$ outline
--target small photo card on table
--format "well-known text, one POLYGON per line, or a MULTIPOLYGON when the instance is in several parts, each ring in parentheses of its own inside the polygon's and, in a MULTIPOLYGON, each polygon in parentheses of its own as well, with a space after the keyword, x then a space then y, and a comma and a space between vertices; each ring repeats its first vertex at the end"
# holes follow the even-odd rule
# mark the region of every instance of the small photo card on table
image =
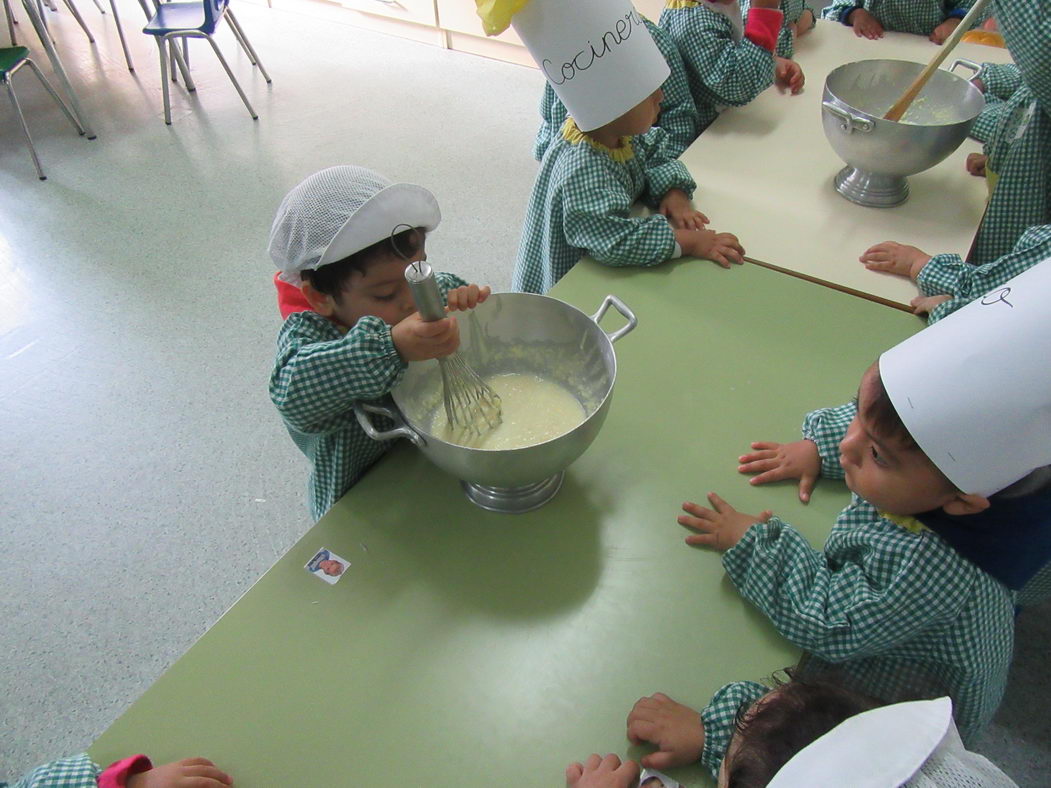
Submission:
POLYGON ((330 584, 335 584, 340 580, 344 573, 351 563, 327 549, 322 548, 309 561, 304 568, 312 574, 330 584))

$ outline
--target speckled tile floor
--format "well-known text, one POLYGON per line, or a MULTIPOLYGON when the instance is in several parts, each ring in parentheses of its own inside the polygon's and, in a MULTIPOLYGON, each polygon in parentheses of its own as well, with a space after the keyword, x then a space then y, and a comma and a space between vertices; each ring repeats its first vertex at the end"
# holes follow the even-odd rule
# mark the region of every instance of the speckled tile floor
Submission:
MULTIPOLYGON (((432 260, 473 280, 508 286, 521 219, 535 170, 530 152, 541 80, 533 71, 348 27, 340 9, 276 0, 273 10, 254 0, 236 5, 239 18, 275 81, 268 88, 224 31, 220 41, 261 117, 253 124, 212 55, 200 44, 192 49, 197 96, 173 93, 174 127, 163 125, 156 49, 138 30, 141 16, 131 0, 120 4, 138 70, 128 74, 112 22, 82 0, 80 5, 99 42, 91 48, 66 12, 49 15, 68 71, 100 136, 93 143, 75 136, 46 95, 23 74, 19 93, 50 180, 38 183, 9 107, 0 108, 0 517, 0 617, 5 653, 0 665, 0 776, 11 777, 44 760, 82 750, 215 621, 310 524, 304 501, 305 464, 285 434, 265 392, 278 323, 265 244, 272 213, 284 192, 306 174, 334 163, 361 163, 432 188, 443 208, 443 225, 428 244, 432 260)), ((1008 697, 980 747, 1025 786, 1051 785, 1051 692, 1046 671, 1051 635, 1047 605, 1019 618, 1018 657, 1008 697)))

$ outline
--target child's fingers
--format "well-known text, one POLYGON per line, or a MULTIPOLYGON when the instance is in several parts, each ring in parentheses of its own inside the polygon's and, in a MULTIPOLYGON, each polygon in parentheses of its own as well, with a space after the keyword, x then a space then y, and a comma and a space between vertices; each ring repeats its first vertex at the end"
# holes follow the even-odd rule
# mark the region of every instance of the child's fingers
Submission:
POLYGON ((567 766, 565 774, 567 785, 572 785, 581 779, 583 772, 583 766, 578 761, 567 766))
POLYGON ((780 448, 781 444, 782 443, 769 441, 759 441, 750 443, 750 448, 758 450, 776 449, 780 448))
POLYGON ((701 533, 703 534, 690 534, 685 537, 685 542, 691 545, 712 546, 716 546, 716 536, 713 534, 701 533))
POLYGON ((799 499, 804 503, 808 503, 817 481, 817 475, 807 474, 801 477, 799 485, 799 499))
POLYGON ((652 741, 656 734, 656 725, 651 721, 639 719, 629 720, 628 729, 628 736, 634 743, 647 742, 652 741))
POLYGON ((490 296, 492 291, 490 286, 484 286, 479 289, 478 299, 478 303, 482 303, 490 296))
POLYGON ((682 510, 697 518, 709 518, 715 513, 708 509, 694 502, 684 502, 682 505, 682 510))
POLYGON ((712 250, 707 253, 706 258, 728 270, 731 266, 730 262, 717 250, 712 250))
POLYGON ((778 468, 781 464, 780 460, 776 458, 769 458, 746 462, 739 465, 737 469, 739 473, 760 473, 778 468))
POLYGON ((657 751, 644 756, 641 760, 643 766, 659 770, 667 769, 679 765, 673 753, 661 751, 657 751))
POLYGON ((731 506, 715 492, 709 492, 707 496, 708 500, 712 505, 715 511, 721 514, 730 511, 734 511, 733 507, 731 506))
POLYGON ((790 472, 782 466, 779 465, 778 467, 752 477, 748 482, 752 485, 759 485, 771 482, 780 481, 789 478, 793 478, 790 472))
POLYGON ((593 770, 599 767, 603 759, 597 754, 593 754, 588 757, 585 763, 585 769, 589 770, 593 770))
POLYGON ((779 449, 779 444, 757 444, 753 443, 752 447, 761 450, 739 456, 739 463, 746 463, 776 457, 779 449))

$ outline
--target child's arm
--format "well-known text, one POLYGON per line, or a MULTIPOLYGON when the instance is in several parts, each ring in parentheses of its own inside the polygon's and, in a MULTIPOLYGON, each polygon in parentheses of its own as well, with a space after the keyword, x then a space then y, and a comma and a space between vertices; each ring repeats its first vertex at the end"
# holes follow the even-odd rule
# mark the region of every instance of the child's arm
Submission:
POLYGON ((39 766, 13 784, 10 788, 178 788, 191 785, 197 788, 221 788, 232 785, 232 779, 205 758, 191 758, 157 767, 144 755, 133 756, 114 763, 103 770, 85 753, 81 754, 39 766))
POLYGON ((664 56, 670 70, 669 78, 661 85, 664 96, 658 121, 659 127, 667 133, 669 147, 676 158, 695 140, 699 132, 698 127, 700 120, 690 89, 685 67, 678 46, 668 33, 658 25, 646 18, 645 23, 659 49, 664 56))
POLYGON ((78 755, 54 761, 37 767, 12 784, 9 788, 97 788, 98 778, 103 771, 85 752, 78 755))
POLYGON ((535 160, 540 161, 564 122, 566 114, 565 110, 550 84, 545 80, 539 108, 541 122, 534 142, 533 153, 535 160))
POLYGON ((717 778, 727 748, 735 730, 735 723, 739 710, 743 707, 750 706, 770 691, 764 685, 751 681, 742 681, 729 684, 717 690, 701 714, 705 737, 703 750, 700 757, 701 763, 717 778))
POLYGON ((850 425, 857 413, 857 403, 853 400, 841 406, 822 408, 806 414, 802 427, 802 435, 804 440, 813 442, 816 446, 820 460, 820 477, 832 479, 843 479, 845 475, 840 460, 839 444, 843 439, 850 425))
POLYGON ((1014 93, 1023 84, 1020 70, 1015 63, 997 63, 987 62, 982 64, 981 68, 973 81, 987 96, 991 95, 1004 100, 1009 99, 1014 93))

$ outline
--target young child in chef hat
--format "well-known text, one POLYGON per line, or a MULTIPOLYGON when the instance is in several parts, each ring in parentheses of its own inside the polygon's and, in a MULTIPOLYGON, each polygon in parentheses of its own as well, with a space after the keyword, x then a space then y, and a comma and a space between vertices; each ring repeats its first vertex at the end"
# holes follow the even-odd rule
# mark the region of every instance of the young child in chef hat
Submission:
MULTIPOLYGON (((845 25, 853 27, 856 36, 872 39, 882 38, 885 30, 910 33, 927 36, 933 43, 942 44, 951 35, 973 4, 973 0, 861 0, 835 0, 821 10, 822 18, 838 21, 845 25)), ((972 27, 977 29, 990 16, 986 11, 972 27)))
MULTIPOLYGON (((285 320, 278 338, 277 359, 269 382, 270 395, 295 443, 311 462, 309 502, 314 519, 319 519, 393 443, 371 440, 355 419, 352 402, 381 398, 400 381, 408 362, 442 357, 458 349, 459 336, 455 318, 425 323, 416 310, 404 273, 410 261, 425 259, 425 235, 439 224, 440 212, 434 196, 420 185, 396 183, 364 167, 335 166, 313 174, 289 192, 280 205, 269 236, 269 254, 278 268, 279 305, 285 320)), ((470 309, 487 298, 491 289, 468 284, 452 274, 438 273, 436 277, 450 311, 470 309)))
POLYGON ((700 113, 707 111, 715 113, 729 106, 744 106, 773 84, 797 94, 803 89, 804 77, 801 67, 791 59, 793 51, 793 25, 797 25, 806 4, 794 0, 750 0, 746 14, 737 0, 667 0, 659 22, 677 44, 685 62, 692 95, 700 113), (778 6, 783 6, 788 13, 782 13, 778 6))
POLYGON ((902 682, 911 682, 911 697, 947 694, 953 698, 957 724, 966 742, 992 717, 1002 695, 1011 658, 1015 604, 1046 594, 1051 543, 1051 500, 1046 469, 1051 460, 1051 319, 1045 307, 1051 297, 1051 266, 1037 266, 1012 279, 996 296, 977 300, 883 354, 864 374, 855 402, 807 414, 801 442, 751 444, 755 451, 740 458, 739 471, 756 474, 752 484, 800 478, 800 499, 808 501, 817 476, 845 479, 853 500, 840 514, 822 550, 816 550, 792 527, 769 512, 757 517, 740 513, 713 492, 708 497, 712 509, 686 502, 679 523, 697 531, 685 541, 725 551, 721 563, 740 593, 768 616, 782 635, 806 652, 814 669, 833 665, 856 688, 875 697, 903 698, 902 682))
POLYGON ((660 85, 668 78, 670 68, 629 0, 529 0, 523 3, 489 3, 478 5, 489 31, 511 22, 570 114, 544 158, 529 203, 512 284, 514 290, 544 293, 587 253, 602 263, 617 266, 651 266, 683 254, 709 258, 729 268, 731 262, 741 262, 743 252, 734 236, 703 229, 707 219, 689 204, 695 184, 684 166, 671 153, 664 130, 652 128, 662 100, 660 85), (630 216, 631 206, 640 197, 661 213, 643 218, 630 216))
MULTIPOLYGON (((677 158, 719 114, 713 106, 698 107, 694 101, 684 63, 677 44, 664 29, 643 16, 643 22, 656 43, 669 67, 670 74, 661 87, 663 97, 655 126, 667 132, 669 153, 677 158)), ((568 112, 549 82, 545 81, 540 107, 541 123, 535 139, 533 153, 537 161, 541 161, 549 146, 560 137, 568 112)))

